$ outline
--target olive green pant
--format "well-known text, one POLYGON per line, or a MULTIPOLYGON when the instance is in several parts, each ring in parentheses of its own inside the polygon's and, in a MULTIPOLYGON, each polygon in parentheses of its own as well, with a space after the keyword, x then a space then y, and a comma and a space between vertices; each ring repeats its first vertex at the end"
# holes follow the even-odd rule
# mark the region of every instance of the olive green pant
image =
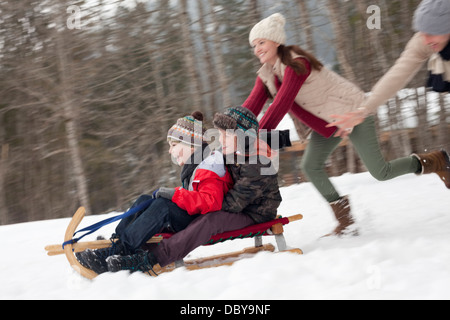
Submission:
MULTIPOLYGON (((376 131, 374 117, 372 116, 367 118, 363 123, 355 127, 349 138, 361 159, 373 177, 380 181, 386 181, 405 174, 418 172, 421 168, 421 164, 417 158, 412 156, 386 162, 381 152, 376 131)), ((317 133, 313 132, 310 140, 302 160, 301 167, 303 171, 316 188, 329 203, 337 200, 341 197, 330 181, 325 168, 326 161, 342 140, 338 137, 325 138, 317 133)))

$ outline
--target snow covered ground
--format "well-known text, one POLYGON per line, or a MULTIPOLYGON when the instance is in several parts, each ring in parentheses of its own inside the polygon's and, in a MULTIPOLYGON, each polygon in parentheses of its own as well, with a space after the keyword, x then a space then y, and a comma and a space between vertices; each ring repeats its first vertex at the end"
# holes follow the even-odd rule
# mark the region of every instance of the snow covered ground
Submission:
MULTIPOLYGON (((353 211, 360 226, 361 236, 342 239, 320 237, 334 228, 334 221, 329 207, 309 183, 282 188, 283 202, 278 212, 285 216, 302 213, 305 219, 285 226, 285 234, 288 246, 301 248, 305 255, 261 253, 253 258, 239 261, 232 266, 194 271, 182 269, 153 278, 140 273, 130 275, 125 272, 114 274, 104 274, 91 281, 83 279, 70 268, 64 256, 48 257, 43 249, 46 244, 61 243, 69 218, 20 224, 0 227, 0 299, 284 299, 450 299, 450 193, 435 174, 419 177, 409 175, 386 182, 377 182, 367 173, 353 175, 349 174, 332 179, 343 194, 350 194, 353 211)), ((234 251, 252 245, 253 240, 237 240, 210 247, 201 247, 191 253, 191 257, 210 255, 220 252, 234 251)), ((115 213, 103 216, 86 217, 81 226, 86 226, 115 213)), ((100 233, 109 236, 115 225, 102 229, 100 233)))

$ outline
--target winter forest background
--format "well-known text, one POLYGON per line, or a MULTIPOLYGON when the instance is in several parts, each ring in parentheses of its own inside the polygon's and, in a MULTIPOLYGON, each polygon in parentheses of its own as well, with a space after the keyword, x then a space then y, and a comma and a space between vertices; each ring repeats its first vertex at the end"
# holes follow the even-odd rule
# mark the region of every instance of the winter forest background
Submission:
MULTIPOLYGON (((411 20, 419 0, 176 0, 117 1, 110 0, 63 1, 59 0, 9 0, 0 3, 0 224, 6 224, 71 216, 79 205, 85 205, 89 213, 96 214, 126 208, 139 194, 150 192, 159 186, 177 186, 178 170, 170 161, 166 139, 167 129, 181 116, 200 109, 210 121, 214 113, 228 106, 242 104, 253 86, 258 65, 248 43, 248 33, 255 23, 275 12, 282 12, 287 20, 288 44, 298 44, 314 53, 328 66, 354 82, 367 92, 394 62, 412 35, 411 20), (380 9, 381 29, 370 29, 366 23, 373 13, 367 9, 373 4, 380 9)), ((445 147, 450 149, 450 103, 447 96, 425 93, 426 68, 400 94, 380 110, 378 122, 382 144, 387 158, 391 159, 417 152, 445 147)), ((308 130, 295 122, 299 138, 294 147, 281 152, 280 185, 305 181, 298 169, 308 130)), ((334 154, 329 165, 330 175, 365 171, 350 145, 344 144, 334 154)))

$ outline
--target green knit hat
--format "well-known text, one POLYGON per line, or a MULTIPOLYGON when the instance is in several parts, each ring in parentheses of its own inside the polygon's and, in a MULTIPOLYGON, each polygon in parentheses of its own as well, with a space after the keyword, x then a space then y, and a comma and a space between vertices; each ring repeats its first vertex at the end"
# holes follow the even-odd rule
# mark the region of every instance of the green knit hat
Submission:
POLYGON ((230 129, 242 129, 244 132, 257 134, 259 129, 259 125, 258 121, 256 117, 249 109, 239 106, 229 108, 222 113, 217 113, 214 118, 213 123, 215 127, 225 130, 230 129))

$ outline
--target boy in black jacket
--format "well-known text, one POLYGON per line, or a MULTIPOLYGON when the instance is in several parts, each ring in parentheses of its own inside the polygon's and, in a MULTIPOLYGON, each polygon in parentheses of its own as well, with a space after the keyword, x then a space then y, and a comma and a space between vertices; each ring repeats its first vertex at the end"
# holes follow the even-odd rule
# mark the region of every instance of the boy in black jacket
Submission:
POLYGON ((222 211, 215 212, 200 217, 194 221, 185 229, 177 233, 170 238, 162 241, 157 247, 148 252, 143 252, 128 256, 112 256, 107 261, 109 271, 114 272, 124 270, 149 272, 157 263, 162 267, 182 259, 191 251, 207 242, 213 235, 242 228, 274 219, 282 199, 279 190, 277 178, 277 172, 273 170, 270 159, 271 151, 265 142, 258 140, 257 134, 259 127, 256 117, 247 109, 240 107, 228 108, 224 113, 216 114, 214 121, 215 128, 219 129, 222 152, 227 159, 227 166, 234 180, 234 186, 226 195, 223 202, 222 211))

